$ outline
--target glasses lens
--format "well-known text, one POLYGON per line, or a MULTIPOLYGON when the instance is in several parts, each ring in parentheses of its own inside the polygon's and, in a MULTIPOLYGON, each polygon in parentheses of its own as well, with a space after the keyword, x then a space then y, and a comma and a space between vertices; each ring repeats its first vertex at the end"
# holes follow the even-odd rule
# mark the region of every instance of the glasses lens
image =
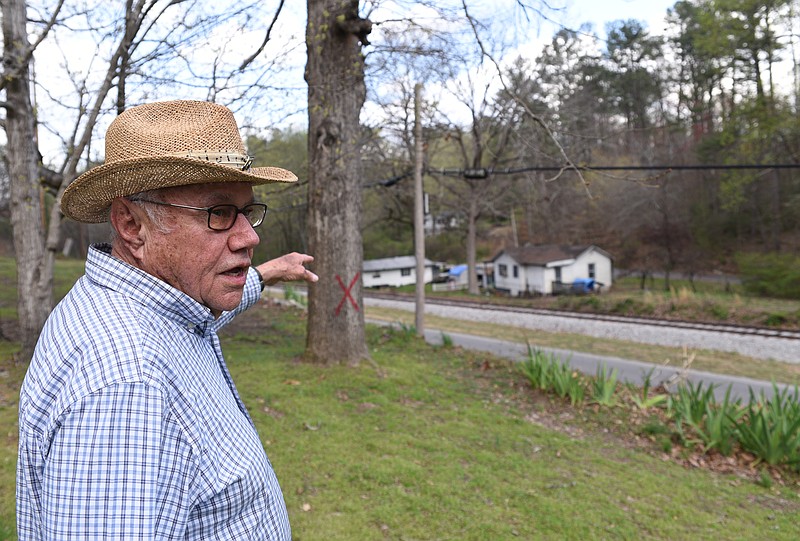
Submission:
POLYGON ((263 222, 267 209, 266 205, 260 203, 256 203, 245 206, 241 211, 252 227, 257 227, 263 222))
POLYGON ((238 208, 234 205, 229 205, 217 205, 209 208, 208 210, 209 218, 208 225, 210 229, 217 230, 226 230, 232 227, 238 214, 238 208))

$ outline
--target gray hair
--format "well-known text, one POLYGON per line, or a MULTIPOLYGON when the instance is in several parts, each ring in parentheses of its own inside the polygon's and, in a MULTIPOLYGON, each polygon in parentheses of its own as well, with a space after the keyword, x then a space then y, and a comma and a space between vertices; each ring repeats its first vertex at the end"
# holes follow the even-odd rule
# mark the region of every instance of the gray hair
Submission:
POLYGON ((138 193, 125 197, 129 201, 134 203, 145 211, 149 219, 160 233, 171 233, 174 229, 166 224, 166 219, 168 212, 166 206, 147 204, 147 201, 164 202, 162 189, 155 189, 138 193))

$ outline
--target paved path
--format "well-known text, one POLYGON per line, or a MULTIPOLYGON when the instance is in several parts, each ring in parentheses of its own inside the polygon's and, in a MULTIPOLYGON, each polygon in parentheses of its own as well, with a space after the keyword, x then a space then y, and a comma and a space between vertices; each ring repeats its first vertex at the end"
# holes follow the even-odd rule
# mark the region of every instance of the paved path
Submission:
MULTIPOLYGON (((596 375, 599 366, 606 365, 608 371, 618 369, 619 380, 641 385, 646 374, 652 370, 651 381, 652 385, 678 380, 681 372, 677 367, 655 365, 638 361, 550 348, 539 348, 544 352, 551 353, 561 360, 569 363, 571 367, 591 376, 596 375)), ((686 379, 695 383, 702 382, 706 385, 716 384, 715 394, 721 400, 730 384, 732 397, 741 397, 746 403, 751 388, 757 397, 763 392, 767 396, 773 396, 773 383, 740 377, 716 374, 694 370, 688 370, 685 375, 686 379)), ((446 334, 454 345, 468 349, 487 352, 497 356, 517 361, 527 359, 528 353, 526 345, 495 339, 451 332, 447 331, 446 334)), ((431 344, 439 345, 443 343, 442 331, 434 329, 426 329, 425 338, 431 344)), ((675 387, 674 383, 667 386, 672 392, 675 387)), ((786 385, 777 385, 780 390, 786 389, 786 385)), ((794 387, 790 387, 790 392, 795 392, 794 387)))

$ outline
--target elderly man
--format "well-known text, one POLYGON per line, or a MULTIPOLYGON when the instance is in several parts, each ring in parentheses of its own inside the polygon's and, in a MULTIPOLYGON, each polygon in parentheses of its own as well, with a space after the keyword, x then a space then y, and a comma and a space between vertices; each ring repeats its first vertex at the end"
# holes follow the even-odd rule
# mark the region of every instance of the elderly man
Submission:
POLYGON ((291 533, 281 489, 252 422, 226 367, 216 331, 258 300, 264 285, 282 280, 318 280, 304 265, 313 258, 296 252, 252 268, 251 259, 259 238, 254 229, 263 222, 267 206, 254 200, 253 185, 297 180, 291 172, 274 167, 252 168, 231 111, 214 103, 175 101, 136 106, 118 116, 109 127, 106 139, 106 162, 77 178, 64 193, 61 204, 64 214, 74 220, 93 223, 110 220, 113 230, 112 244, 91 246, 84 274, 50 316, 44 328, 20 393, 17 517, 19 539, 291 539, 291 533))

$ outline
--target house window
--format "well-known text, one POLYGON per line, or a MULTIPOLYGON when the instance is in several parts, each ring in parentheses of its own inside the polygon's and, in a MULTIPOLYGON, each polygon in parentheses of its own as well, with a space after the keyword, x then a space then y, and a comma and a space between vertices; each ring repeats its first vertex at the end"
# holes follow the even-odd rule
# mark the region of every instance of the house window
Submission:
POLYGON ((410 276, 411 274, 411 268, 403 268, 405 269, 401 269, 401 276, 410 276))
POLYGON ((380 278, 381 276, 380 272, 374 272, 372 275, 373 278, 380 278))
POLYGON ((514 278, 518 278, 519 276, 518 266, 514 264, 513 269, 513 276, 514 278))
POLYGON ((498 268, 498 272, 501 277, 507 277, 508 275, 508 269, 506 264, 499 264, 498 268))
POLYGON ((559 283, 563 282, 562 281, 562 271, 561 267, 555 267, 555 281, 559 283))
POLYGON ((588 266, 588 277, 594 279, 595 277, 595 264, 593 263, 589 263, 588 266))

